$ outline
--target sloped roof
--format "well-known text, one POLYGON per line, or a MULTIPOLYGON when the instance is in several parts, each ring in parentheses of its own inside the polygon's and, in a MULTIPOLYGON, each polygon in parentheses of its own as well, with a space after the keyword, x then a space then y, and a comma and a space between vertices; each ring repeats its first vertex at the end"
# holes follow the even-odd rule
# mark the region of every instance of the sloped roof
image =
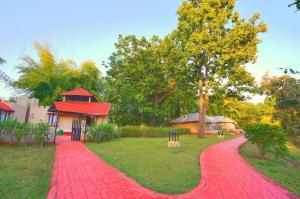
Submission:
POLYGON ((60 96, 87 96, 91 97, 94 95, 92 94, 86 90, 82 88, 78 88, 80 89, 76 89, 74 90, 61 93, 60 96))
POLYGON ((52 105, 49 109, 49 112, 58 112, 75 113, 93 115, 98 115, 96 116, 103 115, 108 115, 108 114, 110 110, 110 105, 112 104, 105 102, 54 102, 53 107, 52 105))
MULTIPOLYGON (((178 118, 172 121, 172 123, 177 123, 194 122, 199 121, 199 113, 192 113, 178 118)), ((230 119, 223 116, 205 116, 205 122, 208 123, 236 123, 235 121, 230 119)))
POLYGON ((14 109, 9 105, 4 102, 0 101, 0 110, 6 110, 4 111, 14 112, 14 109))

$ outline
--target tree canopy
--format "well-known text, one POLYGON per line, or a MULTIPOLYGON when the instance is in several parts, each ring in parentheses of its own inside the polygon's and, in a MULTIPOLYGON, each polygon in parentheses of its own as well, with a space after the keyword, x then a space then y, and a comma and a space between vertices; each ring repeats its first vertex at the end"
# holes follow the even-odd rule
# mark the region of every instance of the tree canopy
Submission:
POLYGON ((115 44, 116 50, 109 58, 109 62, 105 64, 108 69, 107 74, 107 98, 113 105, 112 113, 114 121, 121 125, 128 124, 144 124, 153 126, 166 124, 173 118, 178 116, 183 113, 187 113, 193 109, 194 105, 193 91, 187 81, 188 73, 182 62, 182 54, 175 46, 170 35, 163 39, 153 36, 149 41, 145 37, 139 38, 133 35, 124 37, 120 36, 117 43, 115 44))
POLYGON ((285 131, 287 135, 291 136, 292 135, 300 135, 300 87, 296 84, 296 79, 288 75, 284 75, 279 77, 270 77, 266 74, 263 79, 261 84, 261 88, 264 94, 271 98, 275 99, 275 106, 274 104, 275 111, 273 115, 274 119, 278 120, 285 131))
POLYGON ((21 57, 22 63, 17 68, 20 75, 19 79, 13 82, 14 87, 23 91, 27 94, 40 100, 43 105, 49 105, 52 101, 57 99, 58 95, 63 91, 71 90, 80 87, 87 89, 97 97, 100 97, 103 90, 103 85, 100 72, 95 63, 89 60, 82 63, 79 68, 73 60, 63 60, 57 61, 51 51, 48 45, 42 45, 38 43, 35 43, 35 48, 39 58, 39 62, 28 56, 21 57))
POLYGON ((235 0, 217 0, 213 1, 209 0, 189 0, 183 2, 178 11, 178 25, 176 33, 180 49, 185 52, 185 65, 188 71, 192 74, 190 79, 192 83, 198 87, 198 95, 199 113, 200 127, 199 132, 204 132, 205 123, 204 118, 205 113, 208 107, 209 94, 214 87, 222 85, 227 85, 222 89, 234 93, 239 87, 246 91, 251 89, 253 80, 243 78, 244 81, 239 81, 238 74, 242 76, 246 74, 249 75, 243 67, 247 63, 256 62, 257 45, 260 41, 257 36, 257 33, 264 32, 268 29, 264 23, 258 23, 260 15, 256 12, 248 21, 240 17, 238 12, 234 11, 235 5, 235 0))

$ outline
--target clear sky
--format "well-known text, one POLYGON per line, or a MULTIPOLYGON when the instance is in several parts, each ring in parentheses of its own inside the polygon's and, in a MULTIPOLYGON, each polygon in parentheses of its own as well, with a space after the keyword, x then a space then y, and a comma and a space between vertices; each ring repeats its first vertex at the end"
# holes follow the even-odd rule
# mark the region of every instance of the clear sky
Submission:
MULTIPOLYGON (((37 58, 32 45, 34 41, 48 42, 57 58, 72 59, 79 63, 89 59, 95 60, 104 75, 106 70, 100 65, 114 51, 114 44, 119 34, 133 34, 150 37, 152 35, 164 36, 176 27, 177 20, 176 11, 182 1, 178 0, 108 0, 86 0, 82 1, 70 0, 51 0, 46 1, 32 0, 23 1, 13 0, 0 2, 1 9, 0 14, 1 23, 0 28, 0 56, 6 60, 6 64, 0 66, 11 77, 15 79, 19 76, 15 68, 20 62, 19 56, 27 55, 37 58)), ((268 32, 260 36, 262 43, 259 47, 257 63, 247 65, 248 70, 259 80, 267 70, 272 75, 278 75, 282 72, 276 68, 284 66, 300 69, 300 12, 294 12, 294 8, 286 7, 293 0, 237 0, 236 8, 244 18, 248 18, 255 12, 261 13, 261 17, 269 28, 268 32)), ((5 88, 2 82, 0 82, 0 97, 6 98, 16 93, 5 88)))

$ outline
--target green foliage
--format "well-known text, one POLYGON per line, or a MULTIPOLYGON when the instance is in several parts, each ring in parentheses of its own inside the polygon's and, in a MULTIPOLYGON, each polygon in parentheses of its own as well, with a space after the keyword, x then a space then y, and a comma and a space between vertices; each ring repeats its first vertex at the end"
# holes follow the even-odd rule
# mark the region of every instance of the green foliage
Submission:
POLYGON ((111 55, 107 64, 107 98, 114 106, 112 110, 112 120, 120 125, 138 125, 143 124, 151 126, 164 125, 180 115, 195 111, 197 106, 196 101, 197 95, 198 81, 203 81, 203 85, 207 88, 206 93, 213 93, 217 92, 224 97, 231 96, 237 96, 241 97, 243 92, 253 92, 255 88, 255 80, 245 68, 245 64, 256 60, 257 45, 260 41, 257 36, 258 33, 266 31, 266 26, 263 22, 258 24, 259 14, 255 15, 247 21, 240 18, 238 13, 234 11, 235 1, 208 1, 190 0, 183 3, 178 10, 178 25, 176 30, 160 40, 156 35, 149 40, 143 37, 139 39, 133 35, 125 37, 120 36, 118 41, 115 45, 116 51, 111 55))
POLYGON ((115 127, 111 124, 101 124, 91 127, 90 131, 91 131, 93 139, 97 142, 109 141, 110 140, 114 138, 116 138, 117 135, 115 129, 114 131, 115 127))
POLYGON ((27 125, 28 127, 27 123, 24 123, 18 122, 14 130, 14 134, 16 138, 17 142, 21 142, 23 137, 24 137, 25 133, 27 129, 27 125))
POLYGON ((210 104, 208 110, 208 115, 222 115, 230 118, 236 121, 241 128, 251 124, 259 122, 264 123, 268 123, 270 124, 277 122, 272 119, 272 115, 274 111, 274 106, 275 102, 271 99, 266 99, 263 103, 255 104, 245 101, 239 99, 234 97, 221 98, 215 95, 211 95, 209 99, 210 99, 210 104))
POLYGON ((34 127, 35 135, 34 137, 35 141, 39 142, 41 145, 41 146, 43 145, 45 140, 44 137, 44 133, 48 133, 46 132, 49 131, 50 126, 46 123, 38 123, 33 126, 34 127))
POLYGON ((120 137, 147 137, 151 138, 160 137, 168 137, 169 133, 169 131, 173 130, 177 130, 179 133, 180 134, 189 134, 190 132, 190 130, 185 128, 180 128, 162 127, 148 127, 130 126, 122 126, 124 127, 119 127, 120 137))
POLYGON ((81 87, 85 88, 99 98, 103 93, 103 84, 100 71, 99 70, 94 62, 89 60, 82 63, 81 67, 78 69, 75 62, 71 60, 61 60, 58 62, 47 45, 43 46, 39 43, 35 43, 35 47, 40 61, 36 61, 32 58, 28 56, 21 57, 22 63, 16 68, 19 70, 20 78, 13 83, 14 87, 22 90, 27 94, 40 100, 43 105, 50 105, 54 99, 55 101, 62 91, 66 91, 81 87))
POLYGON ((300 136, 300 88, 297 84, 295 79, 288 75, 284 75, 279 77, 272 77, 272 78, 267 75, 265 75, 261 84, 261 88, 262 92, 268 96, 269 98, 273 98, 275 101, 275 111, 273 115, 273 118, 279 121, 286 134, 290 136, 300 136))
POLYGON ((18 121, 16 120, 3 120, 1 121, 0 122, 0 129, 2 138, 6 138, 10 140, 9 141, 11 145, 14 144, 15 141, 14 130, 17 126, 18 125, 18 121))
POLYGON ((113 133, 112 137, 115 138, 120 138, 120 131, 118 127, 116 127, 113 129, 113 133))
POLYGON ((172 119, 178 117, 180 114, 187 113, 193 110, 195 106, 194 100, 196 96, 187 80, 189 72, 184 69, 184 64, 182 61, 182 53, 176 48, 176 44, 169 35, 163 39, 153 36, 149 41, 144 37, 139 39, 133 35, 124 37, 120 35, 118 41, 115 45, 116 50, 109 58, 109 62, 105 65, 108 69, 107 74, 107 100, 113 103, 113 109, 111 110, 112 120, 119 125, 137 125, 144 124, 152 126, 167 124, 172 119))
POLYGON ((48 131, 49 129, 49 125, 45 123, 40 123, 32 124, 24 122, 20 122, 16 120, 2 120, 4 121, 0 121, 0 136, 2 140, 9 139, 11 145, 12 145, 16 143, 21 143, 23 142, 25 146, 33 144, 32 143, 33 139, 42 145, 44 142, 44 133, 48 131))
POLYGON ((244 129, 246 132, 245 137, 252 143, 256 144, 260 154, 260 159, 265 159, 265 155, 267 151, 273 152, 275 156, 281 156, 285 154, 286 150, 286 145, 285 147, 286 140, 285 135, 283 132, 282 128, 276 125, 265 124, 261 124, 257 123, 258 124, 253 124, 246 127, 244 129))
POLYGON ((245 68, 245 64, 256 62, 257 47, 260 42, 258 34, 267 30, 267 26, 263 22, 258 23, 260 16, 257 12, 248 20, 242 19, 237 11, 235 11, 235 1, 212 0, 188 0, 183 2, 177 12, 178 16, 178 25, 175 34, 178 41, 179 47, 185 54, 185 66, 190 75, 189 78, 191 84, 198 88, 198 94, 199 114, 201 119, 199 132, 204 132, 204 116, 208 107, 208 100, 210 93, 218 92, 224 96, 240 96, 244 92, 253 92, 255 87, 255 80, 245 68))

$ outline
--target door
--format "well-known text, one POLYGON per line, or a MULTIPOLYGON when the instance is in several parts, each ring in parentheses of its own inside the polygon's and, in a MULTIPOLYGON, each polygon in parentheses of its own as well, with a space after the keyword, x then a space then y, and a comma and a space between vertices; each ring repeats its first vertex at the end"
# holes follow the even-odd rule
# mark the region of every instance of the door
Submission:
POLYGON ((78 141, 80 140, 81 132, 81 117, 79 116, 73 116, 72 125, 72 129, 71 140, 76 140, 74 141, 78 140, 78 141))

